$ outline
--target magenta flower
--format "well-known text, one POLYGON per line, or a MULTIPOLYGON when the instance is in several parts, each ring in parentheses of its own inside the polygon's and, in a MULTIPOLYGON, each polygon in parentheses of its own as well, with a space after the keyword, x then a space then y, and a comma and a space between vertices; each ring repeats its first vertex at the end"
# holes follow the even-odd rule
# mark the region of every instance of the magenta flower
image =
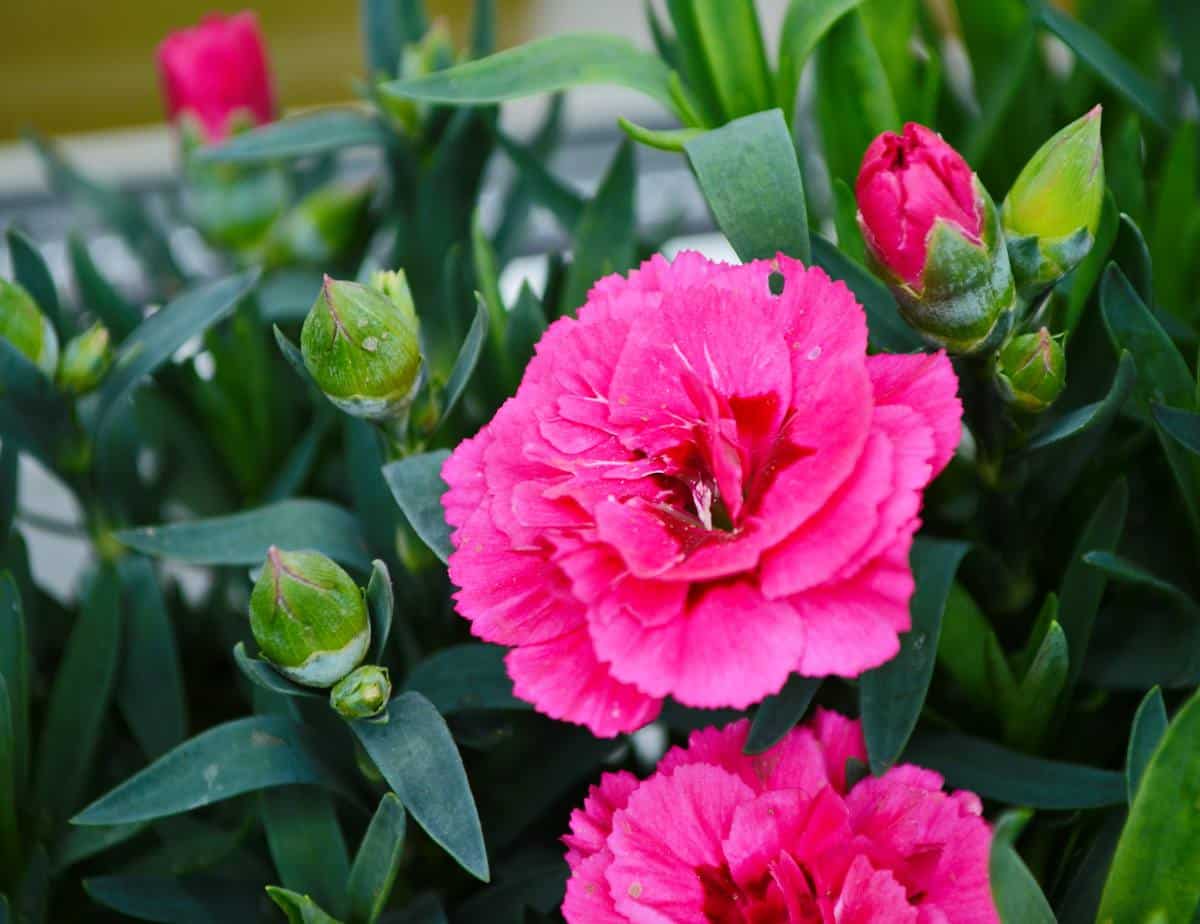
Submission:
POLYGON ((159 44, 157 58, 168 116, 173 122, 185 115, 195 119, 207 143, 216 143, 229 136, 231 116, 239 115, 256 125, 272 121, 276 114, 269 63, 256 16, 251 12, 242 12, 228 17, 211 13, 197 26, 171 33, 159 44))
POLYGON ((575 319, 560 319, 544 334, 517 393, 478 434, 458 447, 442 470, 450 489, 442 499, 456 548, 449 562, 458 608, 481 639, 514 648, 505 661, 517 695, 552 717, 583 724, 602 737, 637 728, 653 718, 668 694, 686 705, 744 707, 780 689, 790 674, 854 676, 893 657, 909 621, 908 603, 913 587, 908 558, 924 487, 945 466, 959 439, 961 409, 951 366, 944 355, 867 356, 865 314, 844 285, 785 257, 734 268, 687 252, 671 263, 657 256, 628 276, 601 279, 575 319), (771 294, 772 273, 783 276, 782 295, 771 294))
POLYGON ((915 123, 907 123, 901 135, 887 131, 876 138, 865 153, 856 184, 860 223, 867 244, 876 260, 903 281, 919 290, 926 259, 929 234, 938 218, 956 225, 973 243, 980 243, 984 218, 983 207, 974 189, 973 172, 962 156, 930 129, 915 123))
POLYGON ((812 721, 793 730, 769 752, 753 757, 742 754, 749 722, 694 732, 687 747, 669 751, 653 776, 643 782, 627 772, 605 774, 570 820, 571 833, 564 838, 571 873, 562 910, 569 924, 703 924, 707 922, 782 922, 800 924, 998 924, 988 874, 991 833, 977 796, 968 792, 944 793, 940 775, 912 765, 897 766, 878 777, 847 786, 846 759, 867 760, 859 722, 819 709, 812 721))

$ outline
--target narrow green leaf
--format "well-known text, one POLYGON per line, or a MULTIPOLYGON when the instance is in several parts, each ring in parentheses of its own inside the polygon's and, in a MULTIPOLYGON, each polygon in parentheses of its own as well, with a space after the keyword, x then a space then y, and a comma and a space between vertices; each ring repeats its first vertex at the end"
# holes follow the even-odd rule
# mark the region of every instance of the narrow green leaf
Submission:
POLYGON ((1179 50, 1184 78, 1191 83, 1194 90, 1200 94, 1200 25, 1197 21, 1191 0, 1164 0, 1162 5, 1167 19, 1168 34, 1179 50))
POLYGON ((6 237, 14 279, 31 295, 41 311, 52 324, 60 341, 64 343, 70 333, 63 317, 57 290, 51 272, 37 247, 29 237, 15 227, 9 227, 6 237))
POLYGON ((804 65, 821 40, 841 17, 861 4, 863 0, 791 0, 781 28, 779 51, 779 63, 776 81, 776 99, 789 125, 794 119, 797 93, 804 65))
POLYGON ((531 704, 513 697, 512 684, 504 665, 505 648, 477 643, 465 643, 440 650, 421 661, 413 670, 407 681, 406 687, 423 695, 444 715, 476 710, 529 710, 531 704))
POLYGON ((992 844, 989 863, 989 875, 992 893, 1002 924, 1056 924, 1056 919, 1037 881, 1010 843, 996 836, 992 844))
POLYGON ((1110 550, 1115 548, 1123 531, 1128 505, 1128 489, 1123 479, 1112 485, 1086 524, 1076 543, 1059 591, 1060 622, 1068 644, 1069 658, 1068 680, 1064 694, 1064 702, 1078 679, 1087 655, 1093 627, 1106 584, 1106 577, 1083 561, 1084 554, 1098 549, 1110 550))
POLYGON ((986 93, 980 103, 980 114, 970 127, 960 151, 968 163, 978 164, 986 157, 1005 123, 1009 111, 1027 82, 1037 57, 1037 31, 1029 25, 1018 33, 1017 40, 1006 46, 1003 58, 994 80, 990 81, 986 93))
POLYGON ((650 129, 637 124, 623 117, 618 117, 618 125, 634 141, 649 147, 675 153, 683 152, 687 143, 704 133, 702 129, 694 128, 666 129, 650 129))
POLYGON ((361 0, 360 6, 362 41, 366 57, 368 81, 372 83, 381 76, 395 77, 400 66, 403 46, 407 42, 400 13, 400 4, 395 0, 361 0))
POLYGON ((1047 810, 1076 810, 1123 804, 1126 796, 1123 773, 1034 757, 1010 750, 987 740, 955 732, 923 730, 913 736, 904 755, 904 761, 935 770, 945 776, 948 787, 968 789, 983 797, 1007 804, 1047 810))
POLYGON ((943 614, 954 575, 968 547, 963 543, 919 537, 912 546, 911 561, 916 589, 910 605, 912 628, 902 636, 898 654, 885 664, 866 673, 860 678, 860 702, 863 731, 873 774, 881 774, 898 759, 915 727, 923 707, 936 660, 943 614))
POLYGON ((181 742, 186 734, 186 711, 179 653, 174 630, 151 563, 141 556, 126 556, 118 565, 123 597, 122 602, 125 615, 124 647, 116 694, 118 705, 146 757, 155 758, 181 742))
POLYGON ((260 807, 267 843, 281 882, 285 887, 302 890, 323 907, 340 916, 346 908, 346 883, 350 868, 347 850, 332 800, 328 792, 311 786, 282 786, 260 792, 260 807))
POLYGON ((1147 118, 1163 129, 1172 121, 1168 102, 1165 94, 1137 71, 1099 36, 1078 20, 1060 11, 1044 0, 1030 0, 1030 6, 1038 20, 1061 39, 1106 83, 1125 98, 1147 118))
POLYGON ((14 791, 20 799, 28 782, 31 753, 30 716, 30 695, 31 655, 21 596, 12 574, 6 571, 0 574, 0 675, 6 682, 11 711, 14 741, 14 791))
POLYGON ((69 638, 51 690, 40 742, 38 767, 34 780, 34 802, 57 825, 75 811, 84 796, 104 719, 116 682, 121 650, 122 620, 119 583, 115 571, 104 567, 96 575, 86 592, 76 625, 69 638))
POLYGON ((349 900, 347 924, 375 924, 386 905, 399 868, 405 842, 406 814, 403 805, 395 795, 389 792, 383 796, 362 840, 351 867, 347 888, 349 900))
POLYGON ((1152 402, 1151 409, 1154 419, 1161 429, 1183 447, 1194 454, 1200 455, 1200 413, 1180 409, 1152 402))
POLYGON ((673 104, 667 85, 668 69, 656 56, 635 48, 627 39, 601 34, 565 34, 529 42, 484 58, 417 78, 396 81, 382 85, 381 90, 385 97, 458 105, 492 103, 589 84, 617 84, 642 92, 672 110, 673 104))
POLYGON ((19 482, 19 447, 13 440, 3 440, 3 434, 0 434, 0 548, 6 546, 15 520, 18 504, 19 482))
POLYGON ((1156 305, 1153 291, 1154 283, 1154 274, 1150 251, 1139 227, 1128 215, 1122 212, 1119 217, 1117 235, 1112 248, 1111 259, 1119 265, 1145 304, 1156 305))
POLYGON ((1194 695, 1174 718, 1147 765, 1114 856, 1097 917, 1098 922, 1147 921, 1157 912, 1163 921, 1192 922, 1200 899, 1200 695, 1194 695))
POLYGON ((1016 681, 991 624, 965 589, 955 582, 948 593, 937 657, 940 670, 954 681, 974 708, 981 712, 999 712, 1015 693, 1016 681))
POLYGON ((258 883, 234 879, 205 877, 167 878, 116 875, 90 878, 83 881, 83 888, 93 900, 130 918, 167 924, 225 924, 258 920, 262 888, 258 883))
POLYGON ((759 754, 768 750, 780 741, 804 716, 823 679, 818 677, 804 677, 798 674, 791 674, 781 691, 763 700, 756 710, 744 748, 745 754, 759 754))
POLYGON ((368 605, 371 625, 371 651, 369 660, 381 664, 390 634, 395 606, 392 581, 386 564, 381 560, 376 559, 372 564, 371 574, 366 590, 366 600, 368 605))
POLYGON ((271 899, 286 915, 290 924, 341 924, 338 920, 323 910, 310 896, 274 886, 267 886, 266 891, 271 899))
POLYGON ((114 408, 143 377, 152 373, 190 339, 231 314, 256 281, 257 272, 251 271, 196 287, 175 299, 143 323, 125 339, 99 393, 98 404, 93 423, 93 434, 98 434, 114 408))
POLYGON ((548 327, 543 304, 526 281, 522 285, 515 303, 509 313, 505 334, 505 349, 515 370, 524 370, 533 355, 535 346, 548 327))
POLYGON ((34 408, 38 404, 52 405, 56 403, 56 398, 50 381, 40 368, 30 361, 6 339, 0 339, 0 393, 8 400, 16 399, 34 408))
POLYGON ((304 361, 302 351, 283 332, 278 325, 273 325, 273 331, 277 345, 281 353, 289 365, 303 381, 319 391, 318 387, 308 371, 304 361))
POLYGON ((474 59, 480 59, 490 54, 495 50, 496 40, 496 15, 495 0, 475 0, 471 29, 470 56, 474 59))
POLYGON ((303 489, 311 474, 319 453, 321 445, 332 426, 335 418, 322 407, 318 408, 312 423, 299 442, 295 444, 284 463, 263 493, 264 502, 271 503, 287 499, 303 489))
POLYGON ((14 724, 14 710, 6 678, 0 673, 0 789, 5 795, 0 801, 0 873, 0 884, 7 884, 10 872, 21 869, 22 859, 22 842, 17 811, 18 801, 18 785, 17 742, 14 724))
POLYGON ((258 687, 281 695, 316 698, 325 698, 323 692, 295 683, 282 675, 266 661, 252 657, 247 653, 244 642, 238 642, 233 649, 235 663, 244 676, 258 687))
POLYGON ((114 344, 120 344, 142 321, 141 312, 133 305, 107 280, 96 266, 85 241, 78 234, 72 233, 68 238, 68 254, 76 284, 84 306, 98 317, 109 331, 114 344))
POLYGON ((418 693, 409 691, 393 699, 388 708, 388 721, 381 723, 359 720, 350 725, 384 777, 419 825, 469 873, 484 881, 489 879, 488 861, 478 814, 459 753, 444 720, 430 702, 418 693))
POLYGON ((1136 364, 1131 353, 1123 349, 1110 389, 1103 399, 1067 413, 1053 422, 1050 426, 1036 434, 1027 445, 1026 452, 1044 448, 1090 431, 1101 433, 1111 424, 1132 392, 1136 378, 1136 364))
POLYGON ((383 145, 385 133, 375 118, 367 113, 352 109, 330 109, 314 113, 280 120, 234 136, 220 145, 201 148, 193 155, 202 163, 231 163, 248 164, 326 154, 352 147, 383 145))
POLYGON ((255 566, 262 563, 271 544, 291 549, 314 549, 366 575, 371 569, 371 563, 357 519, 344 509, 325 501, 309 499, 290 499, 233 515, 118 531, 116 536, 125 545, 151 556, 180 560, 194 564, 255 566))
POLYGON ((568 271, 561 305, 563 312, 573 312, 583 304, 592 285, 605 274, 625 272, 633 266, 636 258, 635 189, 637 180, 632 145, 627 141, 622 141, 595 195, 585 208, 573 231, 573 255, 568 271))
POLYGON ((318 784, 335 789, 337 784, 308 741, 305 729, 285 716, 263 715, 227 722, 186 741, 84 809, 71 822, 78 825, 105 825, 124 824, 180 814, 252 791, 292 784, 318 784))
POLYGON ((146 823, 133 823, 135 824, 71 828, 58 843, 54 860, 54 872, 60 873, 76 864, 129 841, 147 829, 146 823))
POLYGON ((441 421, 447 420, 465 391, 481 357, 485 340, 487 335, 489 318, 486 303, 477 303, 475 316, 459 351, 444 389, 441 421))
POLYGON ((1166 732, 1169 723, 1164 701, 1160 689, 1156 686, 1149 691, 1141 702, 1133 720, 1126 758, 1126 776, 1128 801, 1133 804, 1142 778, 1156 749, 1166 732))
POLYGON ((871 343, 879 350, 892 353, 906 353, 923 349, 922 341, 901 317, 897 303, 886 287, 864 268, 848 257, 820 235, 812 235, 811 240, 813 263, 827 272, 831 278, 845 282, 865 310, 871 343))
POLYGON ((811 256, 804 188, 793 142, 781 112, 777 109, 743 117, 695 138, 685 146, 690 163, 717 222, 742 261, 773 258, 781 252, 807 263, 811 256))
POLYGON ((551 174, 534 152, 500 132, 498 136, 498 144, 512 162, 522 180, 528 187, 532 198, 547 209, 564 229, 572 229, 580 222, 587 202, 574 190, 551 174))
POLYGON ((1015 701, 1005 709, 1005 738, 1010 744, 1031 751, 1038 746, 1053 717, 1066 683, 1069 667, 1068 645, 1065 634, 1056 619, 1052 619, 1033 656, 1029 668, 1015 692, 1015 701))
POLYGON ((753 0, 691 0, 690 5, 704 56, 725 121, 769 109, 774 105, 774 92, 758 18, 753 0))
POLYGON ((1200 616, 1200 607, 1186 591, 1176 585, 1158 577, 1143 567, 1128 559, 1108 551, 1098 550, 1086 553, 1082 557, 1083 562, 1116 580, 1140 585, 1152 588, 1171 597, 1200 616))
MULTIPOLYGON (((520 170, 510 185, 500 210, 501 218, 492 241, 502 262, 516 256, 526 234, 530 211, 533 205, 533 182, 520 170)), ((558 94, 552 97, 539 126, 526 146, 521 146, 521 153, 525 155, 545 174, 540 164, 550 157, 561 139, 563 126, 564 94, 558 94)), ((497 132, 496 140, 503 148, 508 140, 502 132, 497 132)), ((570 228, 574 224, 574 220, 567 222, 565 226, 570 228)))
POLYGON ((384 477, 397 503, 417 534, 442 562, 446 562, 453 549, 450 539, 450 526, 446 523, 440 499, 448 488, 441 476, 441 470, 450 453, 447 449, 406 457, 383 467, 384 477))

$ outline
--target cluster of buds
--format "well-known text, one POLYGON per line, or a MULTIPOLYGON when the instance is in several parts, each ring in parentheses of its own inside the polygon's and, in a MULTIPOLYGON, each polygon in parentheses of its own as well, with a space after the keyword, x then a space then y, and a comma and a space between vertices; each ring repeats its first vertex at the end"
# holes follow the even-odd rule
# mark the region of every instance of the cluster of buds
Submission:
POLYGON ((292 682, 315 688, 331 688, 330 702, 334 709, 349 720, 377 716, 386 708, 392 691, 387 668, 362 663, 371 643, 371 626, 365 595, 349 574, 329 558, 315 551, 285 551, 271 547, 250 599, 250 626, 262 658, 292 682))
POLYGON ((868 147, 856 184, 859 219, 872 269, 890 286, 907 321, 926 341, 955 353, 989 356, 995 382, 1002 397, 1013 407, 1030 413, 1046 409, 1061 391, 1066 377, 1062 344, 1044 328, 1032 333, 1020 333, 1031 306, 1081 261, 1094 242, 1104 194, 1104 177, 1099 106, 1049 139, 1023 169, 998 210, 982 182, 959 153, 931 130, 910 122, 900 134, 885 132, 868 147))
POLYGON ((100 322, 69 340, 61 350, 56 331, 31 294, 21 284, 0 279, 0 336, 43 373, 48 379, 55 380, 63 391, 76 395, 82 395, 94 389, 102 380, 112 361, 109 333, 100 322))

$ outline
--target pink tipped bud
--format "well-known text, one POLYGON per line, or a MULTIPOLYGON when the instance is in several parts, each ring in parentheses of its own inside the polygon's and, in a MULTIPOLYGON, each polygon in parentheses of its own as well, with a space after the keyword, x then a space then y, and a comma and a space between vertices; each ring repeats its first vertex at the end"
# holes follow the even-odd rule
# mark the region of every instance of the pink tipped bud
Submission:
POLYGON ((158 46, 157 59, 168 117, 176 123, 182 115, 194 119, 207 144, 219 142, 230 134, 232 117, 239 116, 257 125, 272 121, 276 113, 270 70, 264 43, 256 16, 249 11, 229 16, 209 15, 197 26, 172 32, 158 46))
POLYGON ((856 184, 856 194, 864 237, 877 261, 906 284, 919 289, 927 257, 928 239, 937 218, 957 226, 970 241, 980 242, 984 222, 983 209, 975 190, 972 170, 962 156, 930 129, 915 123, 907 123, 902 134, 884 132, 867 148, 856 184))

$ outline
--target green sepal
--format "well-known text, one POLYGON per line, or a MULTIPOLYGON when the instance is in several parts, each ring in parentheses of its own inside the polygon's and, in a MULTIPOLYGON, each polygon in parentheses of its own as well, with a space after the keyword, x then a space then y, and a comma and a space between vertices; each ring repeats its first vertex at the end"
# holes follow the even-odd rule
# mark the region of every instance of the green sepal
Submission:
POLYGON ((1008 236, 1007 241, 1008 254, 1013 277, 1019 294, 1024 302, 1030 303, 1041 293, 1057 282, 1077 266, 1090 251, 1095 241, 1094 234, 1086 227, 1081 227, 1067 236, 1053 239, 1046 239, 1033 236, 1008 236))

